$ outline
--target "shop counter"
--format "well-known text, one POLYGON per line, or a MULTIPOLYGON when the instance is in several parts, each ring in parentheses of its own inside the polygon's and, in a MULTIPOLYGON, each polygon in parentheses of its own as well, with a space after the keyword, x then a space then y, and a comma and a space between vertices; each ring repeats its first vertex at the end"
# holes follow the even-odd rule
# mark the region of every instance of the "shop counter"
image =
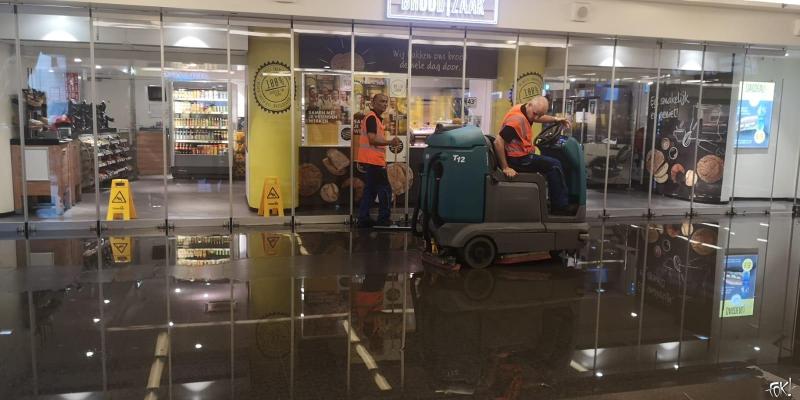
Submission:
MULTIPOLYGON (((81 200, 81 167, 80 150, 78 141, 53 139, 25 139, 25 172, 28 197, 50 197, 50 203, 61 213, 81 200)), ((14 199, 14 206, 17 211, 21 211, 23 207, 22 151, 19 139, 11 139, 11 145, 14 199)))

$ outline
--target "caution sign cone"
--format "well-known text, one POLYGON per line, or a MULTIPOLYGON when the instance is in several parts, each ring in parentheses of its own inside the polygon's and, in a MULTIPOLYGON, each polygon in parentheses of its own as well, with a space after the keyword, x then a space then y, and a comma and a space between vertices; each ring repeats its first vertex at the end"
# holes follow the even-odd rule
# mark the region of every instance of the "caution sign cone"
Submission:
POLYGON ((109 197, 109 202, 106 220, 125 220, 134 219, 137 217, 129 182, 127 179, 113 179, 111 186, 111 191, 109 197))
POLYGON ((266 255, 270 256, 274 256, 278 255, 277 247, 282 237, 281 235, 262 232, 261 235, 262 243, 262 247, 266 255))
POLYGON ((261 198, 259 208, 258 215, 267 217, 274 216, 284 216, 284 207, 280 187, 280 183, 278 177, 266 177, 263 185, 261 198))
POLYGON ((112 253, 115 263, 126 263, 132 261, 131 257, 132 251, 131 247, 132 245, 132 241, 130 236, 126 236, 124 237, 110 237, 110 241, 112 253))

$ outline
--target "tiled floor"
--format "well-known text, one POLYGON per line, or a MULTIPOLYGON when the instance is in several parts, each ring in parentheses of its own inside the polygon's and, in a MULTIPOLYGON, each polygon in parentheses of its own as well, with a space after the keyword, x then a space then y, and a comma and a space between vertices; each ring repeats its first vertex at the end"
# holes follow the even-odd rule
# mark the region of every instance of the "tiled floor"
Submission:
POLYGON ((447 272, 421 263, 418 239, 406 233, 352 231, 340 226, 300 226, 297 231, 182 232, 180 236, 140 232, 127 237, 38 237, 0 240, 0 399, 313 399, 442 398, 513 399, 564 398, 597 399, 741 399, 770 398, 765 389, 776 379, 800 380, 800 354, 794 343, 800 269, 800 221, 777 215, 758 217, 592 221, 591 240, 580 252, 574 268, 552 261, 447 272), (749 258, 753 266, 745 277, 737 257, 749 258), (199 265, 197 258, 221 259, 219 264, 199 265))

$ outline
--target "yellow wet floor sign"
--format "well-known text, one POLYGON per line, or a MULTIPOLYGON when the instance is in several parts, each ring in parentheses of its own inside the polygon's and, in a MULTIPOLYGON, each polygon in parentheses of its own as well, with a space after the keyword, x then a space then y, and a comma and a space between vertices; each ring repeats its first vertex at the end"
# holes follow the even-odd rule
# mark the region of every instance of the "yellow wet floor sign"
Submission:
POLYGON ((111 192, 109 198, 109 202, 106 220, 127 220, 136 218, 136 211, 133 200, 129 182, 127 179, 113 179, 111 186, 111 192))
POLYGON ((266 255, 273 256, 277 255, 278 253, 277 247, 281 239, 281 235, 263 232, 261 233, 262 239, 262 247, 266 255))
POLYGON ((266 217, 275 216, 284 216, 284 209, 279 180, 277 177, 266 177, 264 183, 259 208, 258 215, 268 216, 266 217))
POLYGON ((131 261, 132 248, 131 250, 131 239, 130 235, 125 237, 110 237, 110 241, 112 253, 115 263, 124 263, 131 261))

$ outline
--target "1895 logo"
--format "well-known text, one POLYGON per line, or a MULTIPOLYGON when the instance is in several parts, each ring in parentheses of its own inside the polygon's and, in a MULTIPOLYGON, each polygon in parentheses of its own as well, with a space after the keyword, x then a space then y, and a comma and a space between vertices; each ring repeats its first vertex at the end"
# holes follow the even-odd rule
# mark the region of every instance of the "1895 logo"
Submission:
POLYGON ((537 72, 527 72, 520 75, 517 80, 516 96, 517 98, 515 104, 524 104, 531 100, 534 97, 542 94, 543 82, 542 76, 537 72))
POLYGON ((255 100, 262 109, 268 112, 275 113, 282 113, 289 110, 291 101, 290 78, 290 68, 281 62, 271 61, 261 65, 257 70, 254 77, 253 89, 255 100))

